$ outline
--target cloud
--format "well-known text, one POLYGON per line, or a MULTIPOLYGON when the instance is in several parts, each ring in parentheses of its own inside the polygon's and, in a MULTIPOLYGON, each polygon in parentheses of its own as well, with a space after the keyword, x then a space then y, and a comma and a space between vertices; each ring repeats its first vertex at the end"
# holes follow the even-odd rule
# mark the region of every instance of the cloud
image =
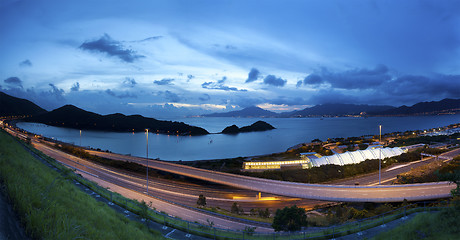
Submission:
POLYGON ((79 48, 90 51, 104 53, 110 56, 117 57, 126 62, 131 63, 146 56, 136 54, 135 50, 129 49, 125 49, 121 42, 112 39, 108 34, 104 34, 100 39, 93 41, 87 41, 81 44, 79 48))
POLYGON ((188 82, 192 79, 196 77, 190 74, 188 75, 187 76, 187 82, 188 82))
POLYGON ((132 78, 126 77, 124 81, 123 80, 123 85, 129 87, 134 88, 137 83, 134 78, 132 78))
POLYGON ((154 84, 159 85, 173 85, 172 82, 176 79, 170 78, 165 78, 161 80, 156 80, 155 79, 154 84))
MULTIPOLYGON (((309 103, 314 105, 330 103, 336 103, 357 104, 362 103, 357 97, 351 94, 347 94, 337 90, 331 89, 323 89, 314 94, 310 97, 308 101, 309 103)), ((363 96, 358 96, 361 97, 363 96)))
POLYGON ((379 90, 393 97, 412 96, 422 100, 429 99, 433 97, 444 98, 459 98, 460 94, 460 75, 448 75, 438 74, 431 77, 414 75, 405 75, 384 83, 379 89, 379 90))
POLYGON ((64 90, 58 88, 53 84, 47 84, 52 88, 38 91, 33 88, 29 88, 25 89, 21 88, 17 88, 2 89, 0 86, 0 90, 10 95, 15 97, 27 99, 33 102, 43 108, 50 110, 54 109, 61 106, 65 105, 67 101, 64 95, 64 90))
POLYGON ((264 81, 264 84, 280 87, 283 87, 286 83, 288 81, 281 78, 277 78, 277 77, 273 75, 269 75, 265 77, 263 83, 264 81))
POLYGON ((113 97, 121 98, 119 99, 128 98, 137 98, 137 95, 133 94, 129 92, 123 92, 118 94, 111 90, 112 89, 108 89, 104 92, 113 97))
POLYGON ((19 66, 22 67, 30 67, 32 66, 32 62, 28 59, 25 60, 19 63, 19 66))
POLYGON ((174 102, 174 103, 178 102, 182 101, 181 100, 180 96, 175 93, 172 92, 167 90, 168 91, 162 91, 158 92, 158 95, 162 96, 170 102, 174 102))
POLYGON ((203 94, 202 96, 198 98, 199 100, 204 101, 209 101, 211 99, 210 95, 206 94, 203 94))
POLYGON ((260 72, 256 68, 252 68, 248 74, 248 78, 246 79, 245 83, 249 83, 255 81, 259 78, 260 72))
POLYGON ((322 77, 317 74, 310 74, 304 78, 303 83, 306 85, 318 85, 322 83, 323 83, 323 81, 322 77))
POLYGON ((79 82, 77 82, 73 84, 71 88, 71 91, 79 91, 80 87, 80 86, 79 82))
POLYGON ((321 84, 326 83, 330 84, 332 88, 351 89, 367 89, 374 88, 392 79, 391 75, 389 73, 389 69, 384 65, 377 65, 374 69, 358 68, 346 71, 340 72, 332 72, 325 68, 322 68, 321 71, 308 75, 304 80, 304 84, 309 85, 317 85, 321 84))
POLYGON ((278 98, 270 99, 266 100, 267 103, 277 105, 285 105, 289 106, 302 105, 307 105, 308 103, 309 102, 300 97, 295 97, 281 96, 276 97, 278 98))
POLYGON ((303 82, 304 81, 301 80, 297 81, 296 86, 296 88, 298 88, 302 86, 303 82))
POLYGON ((51 90, 48 91, 50 94, 56 97, 56 99, 63 100, 64 100, 64 96, 63 96, 65 92, 64 90, 57 87, 53 84, 51 83, 47 84, 51 87, 51 90))
POLYGON ((216 82, 205 82, 200 86, 205 89, 221 90, 226 91, 240 91, 244 92, 248 90, 244 89, 239 89, 234 87, 230 87, 225 85, 224 84, 227 79, 225 76, 220 80, 219 80, 216 82))
POLYGON ((139 41, 137 42, 141 42, 152 41, 157 40, 163 38, 163 36, 152 36, 154 37, 149 37, 139 41))
POLYGON ((17 77, 10 77, 6 79, 5 78, 4 82, 11 87, 18 87, 23 88, 22 84, 22 80, 17 77))
MULTIPOLYGON (((367 104, 388 105, 399 106, 403 104, 408 105, 414 104, 423 101, 438 101, 447 98, 459 98, 460 80, 460 75, 449 75, 437 74, 432 76, 410 75, 405 75, 398 77, 394 77, 389 80, 381 82, 377 86, 358 89, 333 88, 331 87, 319 89, 309 100, 309 104, 338 103, 367 104)), ((372 86, 372 84, 367 85, 372 86)))

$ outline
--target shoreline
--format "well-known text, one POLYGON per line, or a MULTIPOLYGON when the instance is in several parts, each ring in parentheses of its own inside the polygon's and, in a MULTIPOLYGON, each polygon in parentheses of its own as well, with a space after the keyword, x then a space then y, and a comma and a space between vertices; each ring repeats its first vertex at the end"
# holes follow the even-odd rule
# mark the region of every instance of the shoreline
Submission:
MULTIPOLYGON (((233 157, 227 157, 207 159, 201 159, 179 160, 170 160, 158 158, 149 158, 152 159, 168 162, 177 163, 191 163, 195 162, 199 163, 206 162, 214 162, 235 160, 239 160, 243 159, 246 160, 250 160, 254 158, 258 158, 269 157, 272 155, 281 154, 285 153, 290 150, 295 149, 302 146, 311 144, 311 142, 301 142, 303 143, 298 143, 286 148, 284 151, 280 151, 263 154, 255 155, 249 155, 233 157)), ((115 152, 105 149, 97 148, 89 146, 80 146, 75 143, 67 142, 58 140, 48 137, 41 137, 50 142, 56 142, 56 143, 72 145, 72 146, 89 150, 93 150, 97 151, 114 153, 122 155, 133 156, 137 155, 115 152)), ((23 131, 28 132, 28 131, 20 128, 16 126, 16 123, 22 122, 20 121, 14 120, 9 123, 16 128, 20 129, 23 131)), ((436 127, 436 129, 443 129, 460 124, 460 123, 448 124, 450 125, 440 127, 436 127)), ((363 138, 376 135, 363 135, 358 137, 354 136, 349 136, 345 138, 363 138)), ((399 131, 395 131, 397 132, 386 133, 381 136, 383 137, 399 133, 403 133, 399 131)), ((424 131, 419 129, 417 130, 409 130, 405 132, 420 132, 424 131)), ((28 133, 35 135, 42 136, 32 132, 28 133)), ((210 135, 219 134, 217 133, 210 133, 210 135)), ((331 139, 340 139, 340 137, 336 138, 331 139)), ((36 124, 42 124, 41 122, 36 124)), ((145 157, 143 156, 138 156, 139 157, 145 157)), ((434 127, 430 129, 435 129, 434 127)), ((43 124, 47 126, 49 125, 43 124)))

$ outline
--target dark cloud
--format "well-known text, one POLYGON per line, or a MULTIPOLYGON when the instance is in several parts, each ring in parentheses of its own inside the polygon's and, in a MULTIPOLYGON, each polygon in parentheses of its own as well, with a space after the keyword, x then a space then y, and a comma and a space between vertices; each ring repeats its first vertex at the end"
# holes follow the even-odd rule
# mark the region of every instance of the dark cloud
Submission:
POLYGON ((286 83, 288 81, 281 78, 279 78, 273 75, 269 75, 265 77, 263 83, 264 81, 264 84, 280 87, 283 87, 286 83))
POLYGON ((176 79, 170 78, 165 78, 161 80, 156 80, 155 79, 154 84, 159 85, 173 85, 172 82, 176 79))
POLYGON ((152 41, 157 40, 163 38, 163 36, 152 36, 154 37, 149 37, 139 41, 140 42, 152 41))
POLYGON ((260 72, 256 68, 252 68, 248 74, 248 77, 246 81, 245 82, 245 83, 249 83, 257 80, 259 77, 260 72))
POLYGON ((79 91, 80 87, 80 86, 79 82, 77 82, 73 84, 71 88, 71 91, 79 91))
POLYGON ((302 86, 303 82, 304 81, 301 80, 297 81, 296 86, 296 88, 298 88, 302 86))
POLYGON ((51 90, 48 91, 50 94, 56 97, 56 99, 60 100, 64 100, 64 96, 63 96, 65 92, 64 90, 57 87, 54 84, 50 83, 49 84, 50 88, 51 86, 51 90))
POLYGON ((200 98, 199 96, 199 100, 203 101, 207 101, 211 99, 210 95, 206 94, 203 94, 200 98))
POLYGON ((225 91, 240 91, 244 92, 248 90, 244 89, 238 89, 234 87, 230 87, 225 85, 224 84, 227 79, 225 76, 220 80, 219 80, 216 82, 204 82, 201 86, 206 89, 222 90, 225 91))
POLYGON ((235 50, 238 48, 236 46, 230 45, 229 44, 225 46, 225 49, 228 50, 235 50))
POLYGON ((162 96, 170 102, 179 102, 181 101, 181 97, 175 93, 172 92, 167 90, 168 91, 161 91, 158 93, 161 97, 162 96))
POLYGON ((5 78, 4 82, 11 87, 18 87, 23 88, 22 84, 22 80, 17 77, 10 77, 6 79, 5 78))
POLYGON ((32 66, 32 62, 28 59, 25 60, 19 63, 19 66, 22 67, 30 67, 32 66))
POLYGON ((137 83, 134 78, 132 78, 126 77, 124 81, 123 80, 123 85, 129 87, 133 88, 137 83))
POLYGON ((308 75, 308 76, 304 78, 303 83, 306 85, 318 85, 322 83, 323 83, 323 81, 322 77, 317 74, 312 74, 308 75))
POLYGON ((119 99, 128 98, 137 98, 137 95, 134 94, 129 92, 116 93, 110 89, 108 89, 104 92, 113 97, 121 98, 119 99))
POLYGON ((385 65, 377 65, 374 69, 358 68, 342 72, 332 72, 325 68, 321 69, 321 71, 311 74, 304 79, 304 84, 311 85, 318 85, 324 83, 330 84, 332 88, 351 89, 367 89, 374 88, 392 79, 388 69, 385 65))
POLYGON ((79 48, 86 50, 105 53, 106 55, 117 57, 126 62, 131 63, 146 56, 138 55, 133 49, 125 49, 121 42, 112 39, 108 34, 104 34, 100 39, 93 41, 87 41, 81 44, 79 48))
POLYGON ((432 97, 443 98, 460 98, 460 75, 445 75, 439 74, 431 77, 412 75, 407 75, 396 78, 391 81, 385 82, 378 90, 396 98, 404 96, 413 96, 421 101, 425 101, 425 99, 431 99, 432 97))
POLYGON ((188 82, 192 79, 196 77, 190 74, 188 75, 187 76, 187 82, 188 82))
POLYGON ((438 74, 431 76, 426 76, 408 75, 392 78, 391 80, 385 81, 374 87, 365 89, 351 89, 335 88, 321 89, 309 99, 310 104, 337 103, 370 104, 399 106, 402 105, 410 105, 424 101, 438 101, 447 98, 459 98, 460 94, 460 75, 446 75, 438 74))

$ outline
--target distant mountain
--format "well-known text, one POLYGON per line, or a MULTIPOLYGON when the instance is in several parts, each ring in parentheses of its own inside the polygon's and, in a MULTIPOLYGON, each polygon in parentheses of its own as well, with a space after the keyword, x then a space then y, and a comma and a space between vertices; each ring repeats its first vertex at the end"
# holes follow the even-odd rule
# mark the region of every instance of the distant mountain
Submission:
POLYGON ((201 116, 205 117, 240 117, 244 118, 255 117, 274 117, 278 116, 278 114, 255 106, 250 106, 252 107, 248 107, 241 110, 233 111, 222 113, 215 113, 203 115, 201 116))
POLYGON ((460 99, 444 99, 440 101, 425 102, 421 102, 413 105, 409 107, 404 105, 400 107, 383 111, 370 112, 370 115, 390 116, 390 115, 394 116, 399 115, 399 116, 408 115, 430 115, 443 113, 450 112, 460 112, 460 99))
POLYGON ((319 116, 336 116, 351 115, 355 115, 366 112, 366 113, 371 112, 379 112, 392 109, 395 107, 389 106, 366 105, 344 104, 323 104, 321 105, 317 105, 313 107, 303 109, 303 110, 281 113, 280 116, 283 117, 296 117, 319 116))
POLYGON ((28 100, 14 97, 9 95, 2 92, 0 92, 0 116, 7 116, 30 115, 38 115, 36 114, 46 113, 47 111, 28 100))
POLYGON ((100 115, 92 112, 86 111, 72 105, 66 105, 62 107, 46 113, 25 119, 25 121, 43 123, 48 125, 71 128, 89 130, 111 131, 120 132, 141 132, 148 128, 152 132, 156 133, 180 135, 204 135, 209 133, 205 129, 188 125, 181 122, 162 121, 152 118, 147 118, 140 115, 135 115, 127 116, 119 113, 107 115, 100 115))
POLYGON ((225 128, 222 132, 224 134, 236 134, 244 132, 266 131, 269 130, 275 129, 273 126, 263 121, 258 121, 249 126, 245 126, 240 128, 235 125, 230 126, 225 128))

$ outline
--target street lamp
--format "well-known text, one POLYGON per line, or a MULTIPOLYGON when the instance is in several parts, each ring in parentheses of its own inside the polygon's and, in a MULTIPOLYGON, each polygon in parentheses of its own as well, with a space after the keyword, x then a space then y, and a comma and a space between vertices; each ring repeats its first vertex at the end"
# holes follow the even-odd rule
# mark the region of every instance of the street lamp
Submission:
POLYGON ((82 131, 81 130, 79 131, 80 135, 80 148, 82 146, 81 143, 81 135, 82 131))
POLYGON ((149 168, 148 153, 148 134, 149 132, 148 131, 150 130, 146 129, 146 147, 147 145, 146 149, 147 165, 146 177, 147 181, 146 190, 147 188, 147 195, 149 195, 148 190, 148 176, 149 178, 148 172, 149 168))
POLYGON ((381 183, 381 151, 383 146, 381 142, 381 127, 383 126, 379 125, 379 144, 381 145, 379 149, 380 149, 379 154, 379 186, 381 183))

